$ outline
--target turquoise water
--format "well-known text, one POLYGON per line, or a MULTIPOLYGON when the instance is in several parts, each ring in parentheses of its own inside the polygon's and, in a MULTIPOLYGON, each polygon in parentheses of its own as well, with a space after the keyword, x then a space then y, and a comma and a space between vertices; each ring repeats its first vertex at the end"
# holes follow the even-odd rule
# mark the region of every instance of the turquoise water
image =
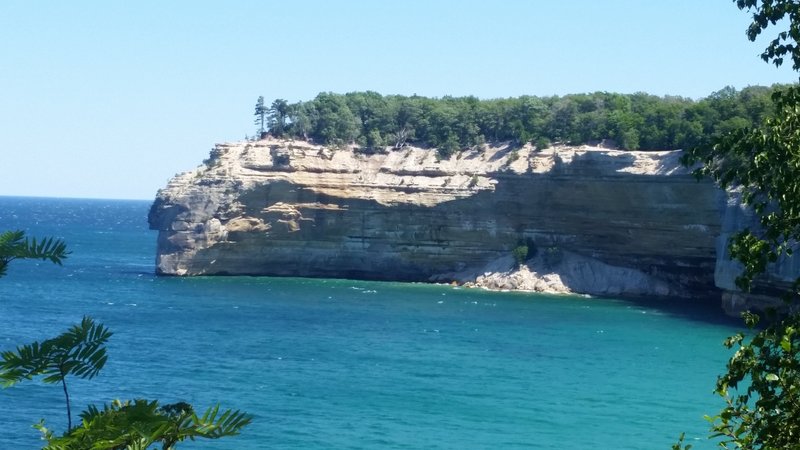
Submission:
MULTIPOLYGON (((0 197, 0 230, 22 228, 32 234, 64 237, 73 253, 63 267, 28 261, 16 262, 0 283, 0 351, 17 344, 56 335, 88 313, 115 331, 109 346, 110 360, 96 380, 71 382, 74 409, 115 398, 154 397, 167 402, 185 400, 202 409, 217 402, 251 412, 255 421, 241 436, 210 442, 185 443, 182 448, 247 449, 286 448, 417 448, 666 449, 683 430, 691 440, 705 438, 708 426, 701 416, 718 411, 722 404, 710 391, 727 358, 720 342, 738 326, 721 318, 717 308, 588 298, 487 292, 432 285, 327 280, 233 277, 177 279, 152 276, 156 234, 146 229, 147 202, 18 198, 0 197)), ((40 441, 31 424, 43 418, 60 431, 66 423, 60 387, 28 382, 0 392, 0 408, 5 417, 0 449, 38 448, 40 441)), ((694 448, 714 448, 710 442, 697 440, 694 448)))

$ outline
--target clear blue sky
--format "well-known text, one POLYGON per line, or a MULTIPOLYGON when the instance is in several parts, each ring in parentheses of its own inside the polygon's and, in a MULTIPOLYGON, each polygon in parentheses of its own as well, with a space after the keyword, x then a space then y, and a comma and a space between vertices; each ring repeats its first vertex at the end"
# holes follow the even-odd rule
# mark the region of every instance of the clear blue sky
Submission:
POLYGON ((3 0, 0 7, 0 195, 151 199, 173 174, 193 168, 203 160, 214 143, 241 139, 256 130, 251 120, 256 97, 308 100, 321 91, 343 92, 373 90, 383 94, 474 95, 483 98, 604 91, 667 94, 699 98, 728 85, 740 88, 750 85, 797 81, 797 75, 788 67, 776 69, 757 58, 765 42, 750 43, 744 34, 750 17, 727 0, 417 1, 161 1, 67 1, 3 0))

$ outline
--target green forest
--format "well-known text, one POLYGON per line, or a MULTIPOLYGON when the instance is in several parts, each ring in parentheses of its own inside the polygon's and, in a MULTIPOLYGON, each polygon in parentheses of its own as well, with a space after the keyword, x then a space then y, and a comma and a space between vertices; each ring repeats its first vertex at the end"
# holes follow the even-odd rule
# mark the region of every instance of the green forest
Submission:
POLYGON ((419 96, 383 95, 372 91, 341 94, 322 92, 312 100, 293 103, 278 98, 268 107, 260 96, 255 108, 255 121, 260 133, 267 132, 274 136, 305 139, 329 145, 355 144, 367 151, 382 151, 389 147, 399 148, 407 144, 437 149, 444 158, 458 150, 485 143, 511 142, 517 145, 532 144, 542 149, 556 142, 577 145, 609 140, 622 149, 657 150, 691 148, 730 131, 760 123, 773 111, 770 94, 787 86, 774 85, 770 87, 754 86, 738 90, 726 87, 700 100, 674 96, 661 97, 644 93, 622 94, 603 92, 544 97, 527 96, 485 100, 470 96, 433 98, 419 96))

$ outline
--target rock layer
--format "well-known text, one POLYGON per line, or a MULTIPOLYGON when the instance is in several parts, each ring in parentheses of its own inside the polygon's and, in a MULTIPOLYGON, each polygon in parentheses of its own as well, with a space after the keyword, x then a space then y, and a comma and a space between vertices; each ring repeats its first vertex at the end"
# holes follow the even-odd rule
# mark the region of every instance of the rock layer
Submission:
POLYGON ((556 147, 541 151, 528 147, 495 146, 460 153, 441 161, 434 151, 410 147, 369 156, 349 148, 336 150, 303 142, 268 140, 217 145, 204 165, 174 178, 158 194, 149 216, 150 228, 158 230, 157 274, 168 275, 232 274, 324 277, 408 281, 469 281, 457 274, 478 273, 490 262, 509 256, 518 242, 531 241, 541 254, 572 254, 582 263, 566 265, 559 270, 572 272, 570 290, 592 294, 680 296, 719 294, 714 286, 715 253, 725 195, 708 182, 698 182, 678 164, 679 152, 627 152, 588 147, 556 147), (633 275, 645 281, 631 283, 633 275))

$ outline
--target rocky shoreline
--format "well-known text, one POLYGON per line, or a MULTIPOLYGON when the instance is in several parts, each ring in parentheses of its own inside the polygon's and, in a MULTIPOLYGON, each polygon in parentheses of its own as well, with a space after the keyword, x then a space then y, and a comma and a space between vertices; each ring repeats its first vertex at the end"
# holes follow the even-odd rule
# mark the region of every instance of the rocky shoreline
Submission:
POLYGON ((584 294, 596 296, 626 296, 630 297, 651 296, 678 298, 689 298, 688 292, 676 289, 664 281, 638 270, 613 266, 571 252, 561 251, 554 263, 553 257, 537 256, 521 264, 517 264, 511 256, 502 257, 486 265, 482 270, 445 274, 432 278, 452 279, 466 287, 474 287, 502 291, 521 291, 554 294, 584 294))

